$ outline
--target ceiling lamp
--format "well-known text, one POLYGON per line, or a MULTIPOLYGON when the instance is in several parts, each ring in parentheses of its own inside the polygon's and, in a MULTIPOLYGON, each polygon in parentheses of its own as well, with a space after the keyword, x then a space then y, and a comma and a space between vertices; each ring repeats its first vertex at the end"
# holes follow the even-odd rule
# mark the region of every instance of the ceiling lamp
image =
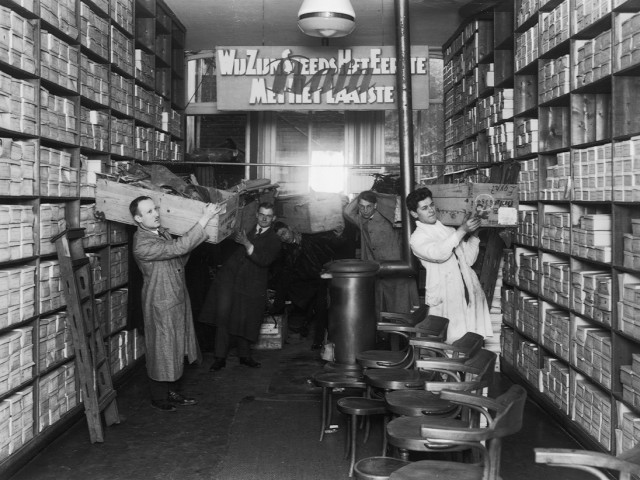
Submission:
POLYGON ((349 0, 304 0, 298 13, 298 25, 302 32, 310 36, 327 38, 340 37, 350 34, 355 29, 355 12, 349 0))

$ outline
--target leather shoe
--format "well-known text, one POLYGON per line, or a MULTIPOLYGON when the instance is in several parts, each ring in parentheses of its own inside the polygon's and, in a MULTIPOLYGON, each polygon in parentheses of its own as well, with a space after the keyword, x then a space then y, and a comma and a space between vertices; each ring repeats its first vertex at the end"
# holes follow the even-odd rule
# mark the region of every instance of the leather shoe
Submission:
POLYGON ((178 393, 173 391, 169 391, 168 399, 171 404, 182 406, 190 406, 195 405, 199 402, 193 398, 185 397, 178 393))
POLYGON ((176 411, 176 407, 167 401, 168 402, 163 402, 152 400, 151 399, 151 404, 152 408, 165 412, 174 412, 176 411))
POLYGON ((226 359, 222 358, 216 358, 214 362, 211 366, 209 370, 212 371, 217 371, 225 367, 226 365, 226 359))
POLYGON ((258 362, 251 358, 243 357, 242 356, 239 360, 240 364, 247 366, 251 368, 257 368, 261 367, 261 363, 258 362))

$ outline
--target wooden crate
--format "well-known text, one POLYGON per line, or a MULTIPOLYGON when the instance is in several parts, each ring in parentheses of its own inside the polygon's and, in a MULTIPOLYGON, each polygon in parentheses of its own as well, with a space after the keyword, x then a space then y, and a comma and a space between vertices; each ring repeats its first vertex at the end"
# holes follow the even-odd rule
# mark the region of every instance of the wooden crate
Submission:
POLYGON ((344 221, 342 213, 343 208, 342 195, 330 193, 313 193, 308 195, 278 196, 275 203, 277 220, 281 221, 301 233, 312 233, 330 231, 344 226, 344 221))
MULTIPOLYGON (((160 210, 161 225, 169 230, 172 234, 181 235, 187 232, 200 219, 204 206, 203 202, 165 193, 103 179, 98 179, 96 191, 96 211, 103 213, 107 220, 133 225, 135 223, 129 211, 130 202, 139 196, 148 196, 156 202, 160 210)), ((225 207, 224 211, 212 218, 205 229, 209 236, 208 243, 219 243, 231 234, 235 228, 238 212, 238 194, 219 190, 218 191, 225 207)))
POLYGON ((445 225, 456 226, 460 225, 466 213, 471 212, 479 216, 481 220, 481 227, 505 227, 517 225, 517 211, 519 202, 518 191, 518 185, 512 184, 470 183, 460 183, 456 184, 436 184, 426 185, 431 191, 433 195, 433 200, 437 207, 439 220, 445 225))

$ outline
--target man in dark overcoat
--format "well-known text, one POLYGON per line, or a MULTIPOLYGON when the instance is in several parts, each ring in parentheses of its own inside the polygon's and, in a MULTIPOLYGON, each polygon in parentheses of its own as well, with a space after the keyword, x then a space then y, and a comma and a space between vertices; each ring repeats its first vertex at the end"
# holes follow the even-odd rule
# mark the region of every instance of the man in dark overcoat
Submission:
POLYGON ((257 226, 249 231, 240 230, 234 235, 234 239, 239 245, 223 264, 218 272, 208 295, 215 295, 215 318, 216 332, 214 352, 215 358, 210 370, 218 370, 224 367, 231 344, 235 342, 240 363, 253 368, 258 368, 261 364, 251 357, 251 344, 255 343, 258 339, 267 301, 267 288, 269 267, 278 257, 281 246, 280 241, 272 227, 275 217, 273 203, 262 202, 257 209, 257 226))
POLYGON ((138 226, 133 238, 133 256, 143 275, 142 304, 144 321, 146 366, 150 384, 152 407, 162 411, 176 411, 175 405, 196 405, 196 399, 185 397, 178 393, 177 383, 183 373, 185 355, 191 363, 197 360, 198 350, 192 316, 191 305, 185 281, 184 269, 190 251, 208 238, 205 228, 210 219, 220 212, 220 205, 206 204, 202 216, 186 234, 175 239, 161 226, 158 209, 151 197, 141 196, 132 201, 129 208, 132 216, 138 226))

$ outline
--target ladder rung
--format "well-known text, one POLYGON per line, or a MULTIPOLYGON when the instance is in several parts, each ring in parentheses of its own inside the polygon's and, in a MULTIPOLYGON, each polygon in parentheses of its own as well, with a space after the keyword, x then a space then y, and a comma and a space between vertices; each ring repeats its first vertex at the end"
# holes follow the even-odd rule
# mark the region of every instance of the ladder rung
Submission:
POLYGON ((98 402, 100 411, 102 411, 113 401, 114 401, 117 395, 115 390, 112 389, 101 397, 98 402))
POLYGON ((69 228, 51 238, 51 242, 54 243, 60 238, 66 235, 67 240, 73 240, 84 237, 85 229, 83 228, 69 228))
POLYGON ((85 257, 81 258, 72 260, 72 265, 74 270, 75 270, 90 263, 90 261, 88 257, 85 257))

